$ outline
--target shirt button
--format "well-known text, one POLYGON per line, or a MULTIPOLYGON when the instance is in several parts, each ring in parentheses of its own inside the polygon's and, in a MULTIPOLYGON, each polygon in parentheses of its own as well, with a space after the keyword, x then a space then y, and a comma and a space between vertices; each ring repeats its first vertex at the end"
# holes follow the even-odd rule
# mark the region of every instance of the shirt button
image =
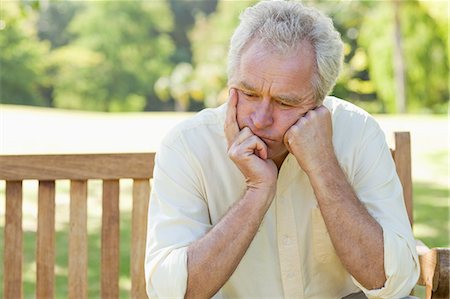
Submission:
POLYGON ((295 277, 295 273, 293 272, 288 272, 286 276, 287 279, 290 280, 294 279, 295 277))
POLYGON ((283 244, 286 246, 290 246, 292 244, 292 240, 288 235, 284 235, 283 238, 283 244))

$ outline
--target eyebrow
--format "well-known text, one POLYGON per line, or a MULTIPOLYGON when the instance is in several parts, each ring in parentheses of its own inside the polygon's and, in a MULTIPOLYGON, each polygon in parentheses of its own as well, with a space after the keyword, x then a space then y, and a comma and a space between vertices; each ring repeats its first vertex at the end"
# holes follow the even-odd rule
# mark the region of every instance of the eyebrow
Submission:
MULTIPOLYGON (((294 105, 300 104, 302 101, 302 99, 294 96, 286 95, 278 95, 273 97, 276 100, 278 100, 283 102, 287 104, 294 105)), ((258 93, 256 88, 250 84, 244 81, 240 81, 238 85, 245 89, 246 90, 253 92, 258 93)))
POLYGON ((255 92, 258 90, 255 87, 244 81, 240 81, 238 85, 249 91, 255 92))

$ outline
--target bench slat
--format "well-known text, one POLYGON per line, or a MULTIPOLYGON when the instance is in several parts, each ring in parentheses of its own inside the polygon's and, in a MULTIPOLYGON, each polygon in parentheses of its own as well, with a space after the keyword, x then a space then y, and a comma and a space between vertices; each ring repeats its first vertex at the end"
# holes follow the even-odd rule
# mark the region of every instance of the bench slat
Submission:
POLYGON ((131 261, 131 283, 132 281, 131 290, 131 298, 147 298, 144 273, 144 264, 146 240, 147 215, 150 190, 150 185, 149 180, 134 180, 133 185, 133 196, 132 219, 132 228, 131 261))
POLYGON ((37 278, 36 297, 44 299, 50 298, 54 298, 54 274, 55 252, 55 181, 39 181, 38 202, 38 214, 37 237, 36 261, 37 267, 37 278))
POLYGON ((105 299, 113 299, 119 297, 119 287, 118 283, 119 273, 119 193, 119 180, 104 180, 103 183, 102 217, 101 252, 101 297, 105 299))
POLYGON ((70 217, 69 240, 69 249, 68 262, 69 266, 68 281, 68 297, 71 299, 83 299, 87 298, 87 265, 88 261, 87 252, 87 181, 83 180, 72 180, 70 188, 70 217))
POLYGON ((23 180, 28 179, 47 180, 70 179, 78 180, 99 179, 148 178, 152 177, 154 153, 130 153, 126 154, 86 154, 54 155, 0 155, 0 180, 23 180))
POLYGON ((22 241, 23 237, 22 230, 22 181, 6 181, 6 213, 5 222, 4 267, 4 299, 11 299, 22 298, 23 291, 22 290, 22 241))
POLYGON ((395 163, 396 169, 403 188, 403 192, 406 208, 411 225, 413 225, 413 210, 412 187, 411 160, 411 153, 410 132, 394 132, 395 146, 395 150, 393 156, 395 163))

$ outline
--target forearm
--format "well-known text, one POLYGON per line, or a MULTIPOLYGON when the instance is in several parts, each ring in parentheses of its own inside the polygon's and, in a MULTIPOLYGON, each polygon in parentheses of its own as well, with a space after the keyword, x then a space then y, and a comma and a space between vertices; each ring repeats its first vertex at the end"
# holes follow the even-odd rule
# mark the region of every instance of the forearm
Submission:
POLYGON ((316 196, 323 217, 330 235, 331 240, 342 263, 353 277, 368 289, 373 289, 383 287, 385 280, 383 234, 382 228, 374 218, 369 214, 367 210, 357 197, 345 176, 337 161, 332 159, 330 163, 326 163, 326 167, 317 170, 309 175, 310 180, 316 196))
POLYGON ((241 260, 257 232, 262 220, 272 201, 274 194, 273 190, 263 192, 250 189, 248 189, 243 198, 237 202, 221 220, 203 237, 190 245, 188 249, 188 277, 187 288, 185 298, 210 298, 222 287, 232 274, 241 260))

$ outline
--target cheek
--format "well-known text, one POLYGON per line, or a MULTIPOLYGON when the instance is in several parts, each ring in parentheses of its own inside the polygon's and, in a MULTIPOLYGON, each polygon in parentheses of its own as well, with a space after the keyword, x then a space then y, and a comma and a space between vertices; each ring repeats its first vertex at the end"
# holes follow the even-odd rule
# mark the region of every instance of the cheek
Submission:
POLYGON ((284 134, 289 128, 297 122, 301 115, 298 113, 294 111, 288 111, 284 110, 286 111, 279 111, 279 113, 277 113, 275 121, 278 125, 277 126, 279 129, 280 133, 284 134))

